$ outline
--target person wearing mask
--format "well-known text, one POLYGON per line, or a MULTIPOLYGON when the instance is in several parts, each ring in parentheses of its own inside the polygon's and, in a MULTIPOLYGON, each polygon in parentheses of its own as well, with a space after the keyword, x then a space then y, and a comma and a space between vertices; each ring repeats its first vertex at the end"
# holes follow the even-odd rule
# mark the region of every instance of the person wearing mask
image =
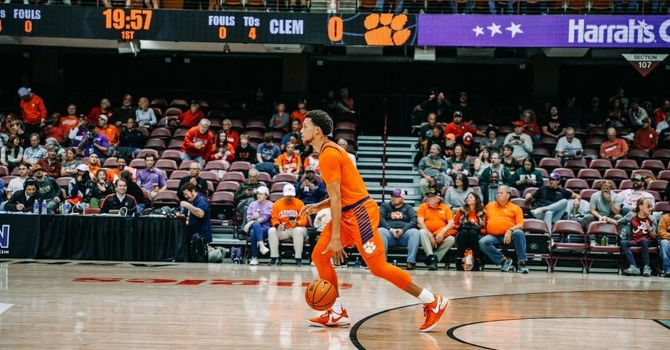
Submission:
POLYGON ((4 210, 11 212, 32 212, 34 207, 35 201, 40 201, 39 196, 37 182, 33 179, 28 179, 24 184, 23 189, 15 192, 5 204, 4 210))
POLYGON ((116 181, 114 193, 107 195, 102 201, 100 208, 100 214, 106 214, 113 210, 121 210, 122 208, 126 208, 125 216, 132 216, 136 213, 137 203, 134 197, 127 194, 127 182, 123 178, 116 181))
POLYGON ((246 223, 243 228, 244 232, 248 233, 251 241, 251 260, 249 264, 254 266, 259 264, 258 258, 259 254, 266 255, 270 250, 265 246, 264 241, 268 236, 268 231, 271 226, 271 222, 273 206, 272 202, 268 200, 269 194, 268 188, 264 186, 260 186, 254 192, 256 196, 256 200, 250 203, 246 211, 246 223))
POLYGON ((512 259, 505 256, 495 247, 502 244, 508 245, 513 243, 518 262, 518 269, 519 273, 530 273, 526 265, 527 260, 526 253, 526 241, 524 232, 522 231, 524 218, 522 210, 520 207, 510 201, 511 195, 510 190, 508 186, 499 186, 495 202, 491 202, 485 206, 485 229, 486 235, 479 239, 479 245, 480 251, 487 255, 489 259, 497 265, 501 265, 501 271, 505 272, 509 271, 513 263, 512 259))
POLYGON ((274 202, 272 209, 272 227, 268 229, 268 239, 270 247, 270 265, 275 265, 279 263, 279 240, 291 239, 293 243, 295 260, 297 266, 302 266, 302 253, 307 232, 306 228, 307 224, 307 220, 305 216, 299 217, 300 210, 304 207, 304 203, 299 199, 296 198, 296 191, 293 184, 288 183, 283 186, 283 197, 274 202))
POLYGON ((415 211, 411 205, 405 203, 405 192, 401 189, 395 189, 392 194, 390 202, 384 202, 380 208, 381 215, 379 229, 380 234, 384 237, 385 250, 388 251, 388 248, 396 246, 407 247, 407 265, 406 270, 414 270, 416 267, 416 258, 420 243, 421 235, 417 228, 417 220, 415 211))

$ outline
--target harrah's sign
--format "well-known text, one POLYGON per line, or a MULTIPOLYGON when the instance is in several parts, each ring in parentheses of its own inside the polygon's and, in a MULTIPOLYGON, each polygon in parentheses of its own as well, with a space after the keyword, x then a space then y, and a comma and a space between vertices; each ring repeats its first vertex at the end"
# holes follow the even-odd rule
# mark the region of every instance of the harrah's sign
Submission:
POLYGON ((586 16, 552 15, 542 16, 528 15, 524 16, 478 15, 420 15, 418 19, 418 45, 423 46, 505 47, 564 47, 587 48, 670 48, 670 16, 614 16, 598 15, 586 16))

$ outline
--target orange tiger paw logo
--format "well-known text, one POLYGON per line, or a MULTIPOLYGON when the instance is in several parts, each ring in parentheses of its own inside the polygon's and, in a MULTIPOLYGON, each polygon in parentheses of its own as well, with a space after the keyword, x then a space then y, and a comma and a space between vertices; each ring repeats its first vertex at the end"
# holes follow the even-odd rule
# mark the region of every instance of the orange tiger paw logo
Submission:
POLYGON ((365 34, 365 40, 368 45, 385 46, 400 46, 406 43, 411 35, 411 30, 406 28, 408 21, 407 15, 403 14, 394 15, 390 13, 378 14, 374 13, 367 16, 364 21, 364 27, 368 30, 365 34))

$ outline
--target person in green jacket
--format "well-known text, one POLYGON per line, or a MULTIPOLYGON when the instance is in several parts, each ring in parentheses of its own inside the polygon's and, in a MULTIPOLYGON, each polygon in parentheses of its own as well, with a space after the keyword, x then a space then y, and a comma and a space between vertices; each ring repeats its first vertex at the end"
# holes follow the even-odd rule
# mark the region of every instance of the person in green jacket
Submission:
POLYGON ((505 185, 512 186, 512 174, 508 168, 502 165, 500 154, 496 152, 491 154, 491 165, 483 171, 479 179, 479 183, 483 196, 484 203, 489 203, 495 200, 495 198, 489 198, 489 186, 492 182, 491 177, 494 172, 497 180, 494 182, 496 186, 501 185, 505 185))
POLYGON ((534 187, 539 188, 543 186, 544 182, 542 173, 537 169, 534 161, 532 157, 526 157, 523 162, 523 166, 515 171, 512 177, 512 186, 517 188, 522 194, 527 188, 534 187))

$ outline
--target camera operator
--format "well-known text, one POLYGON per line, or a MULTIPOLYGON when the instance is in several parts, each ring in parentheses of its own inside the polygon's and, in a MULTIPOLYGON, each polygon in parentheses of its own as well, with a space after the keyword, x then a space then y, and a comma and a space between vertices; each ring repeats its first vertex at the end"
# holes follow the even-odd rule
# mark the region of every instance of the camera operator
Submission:
POLYGON ((125 216, 132 216, 136 212, 137 202, 133 196, 127 194, 127 188, 128 188, 126 180, 122 178, 117 180, 116 185, 115 193, 106 196, 102 202, 100 210, 100 214, 105 214, 110 212, 110 210, 119 210, 123 208, 127 209, 125 216))
MULTIPOLYGON (((210 208, 207 200, 203 195, 199 193, 197 187, 191 183, 189 181, 180 188, 186 200, 180 202, 180 207, 187 211, 188 215, 186 223, 188 231, 192 236, 198 234, 205 239, 208 244, 212 241, 211 229, 210 208)), ((187 215, 184 213, 180 213, 176 216, 183 218, 187 215)))
POLYGON ((87 131, 84 136, 82 140, 77 147, 83 154, 85 156, 89 156, 94 153, 98 155, 102 159, 109 157, 110 145, 109 140, 105 134, 99 133, 95 131, 87 131))
POLYGON ((317 203, 321 201, 327 196, 327 192, 324 183, 317 178, 314 169, 308 168, 305 173, 303 181, 298 184, 297 197, 302 200, 306 204, 310 204, 317 203))

